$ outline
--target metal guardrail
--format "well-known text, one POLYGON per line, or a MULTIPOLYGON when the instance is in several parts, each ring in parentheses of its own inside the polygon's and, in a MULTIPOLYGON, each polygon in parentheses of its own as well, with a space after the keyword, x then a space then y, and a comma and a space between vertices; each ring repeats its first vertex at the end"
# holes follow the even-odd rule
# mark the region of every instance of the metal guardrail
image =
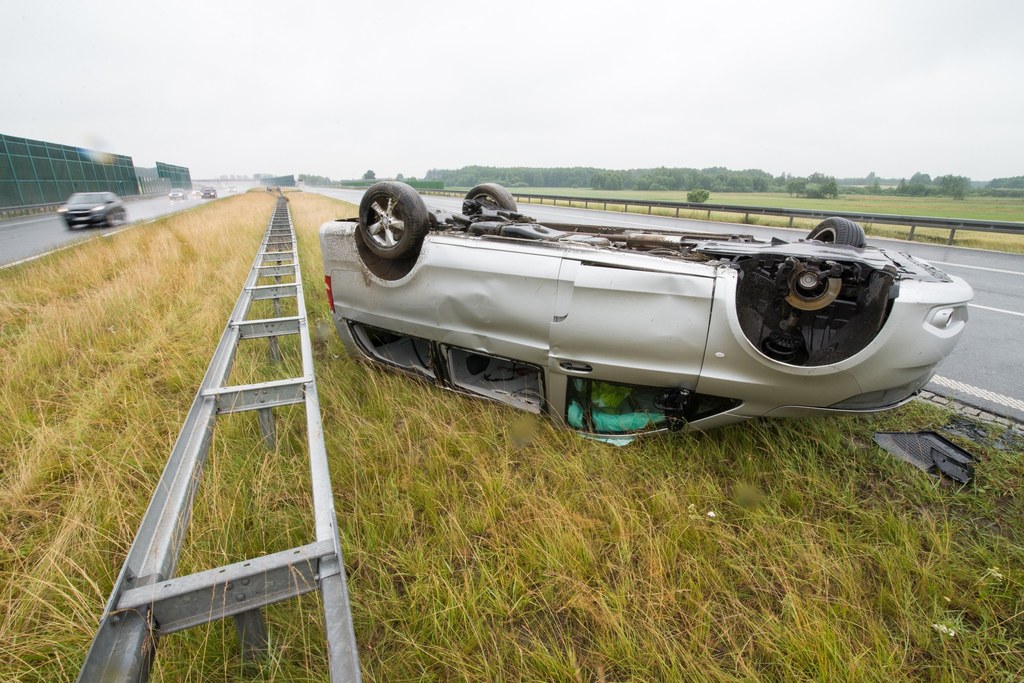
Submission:
POLYGON ((295 235, 286 198, 280 197, 253 264, 117 580, 78 678, 82 682, 147 680, 158 637, 226 617, 234 617, 243 653, 249 659, 266 651, 267 640, 261 607, 317 590, 322 593, 331 679, 335 683, 361 681, 361 677, 323 436, 295 235), (305 405, 316 539, 310 544, 176 578, 175 570, 218 414, 255 410, 264 444, 272 450, 276 439, 272 408, 292 404, 305 405), (303 376, 250 385, 225 386, 238 344, 243 339, 269 338, 269 360, 280 361, 277 336, 299 334, 303 376), (275 318, 247 320, 252 301, 273 300, 275 318), (281 318, 280 299, 295 298, 298 314, 281 318), (264 278, 273 278, 273 284, 258 284, 264 278), (280 281, 293 276, 293 283, 280 281))
MULTIPOLYGON (((600 205, 603 210, 608 210, 608 206, 622 206, 626 212, 630 206, 647 208, 647 214, 652 214, 654 208, 674 210, 674 216, 678 218, 681 210, 707 212, 707 220, 711 220, 711 212, 738 214, 744 215, 744 222, 749 222, 749 215, 764 215, 788 217, 790 228, 794 218, 822 219, 834 216, 846 218, 857 222, 909 226, 910 230, 908 239, 913 240, 916 228, 921 227, 947 229, 951 232, 946 244, 952 244, 957 230, 976 231, 1010 234, 1024 234, 1024 223, 1015 222, 886 214, 747 206, 716 204, 608 198, 595 198, 554 195, 530 194, 511 192, 515 198, 528 201, 537 200, 542 204, 549 199, 553 205, 559 202, 571 204, 583 204, 583 208, 600 205)), ((444 196, 463 197, 466 193, 446 190, 419 190, 423 194, 432 194, 444 196)))

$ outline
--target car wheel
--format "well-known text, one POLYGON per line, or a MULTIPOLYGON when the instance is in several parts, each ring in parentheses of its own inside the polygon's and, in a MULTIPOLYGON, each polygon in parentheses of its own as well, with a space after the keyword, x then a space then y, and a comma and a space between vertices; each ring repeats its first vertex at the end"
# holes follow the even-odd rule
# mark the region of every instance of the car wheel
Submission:
POLYGON ((840 245, 862 248, 866 246, 866 236, 861 226, 854 222, 840 217, 830 217, 818 224, 808 235, 808 239, 840 245))
POLYGON ((106 223, 107 227, 116 227, 118 224, 118 215, 116 211, 111 211, 107 216, 106 223))
POLYGON ((415 189, 405 183, 390 181, 384 181, 371 186, 364 194, 359 207, 358 233, 368 249, 380 257, 390 259, 400 259, 417 251, 428 229, 428 213, 425 203, 415 189))
POLYGON ((517 206, 514 198, 508 190, 499 184, 493 183, 485 183, 473 187, 466 195, 465 199, 478 201, 489 208, 494 208, 503 209, 511 211, 517 211, 517 206))

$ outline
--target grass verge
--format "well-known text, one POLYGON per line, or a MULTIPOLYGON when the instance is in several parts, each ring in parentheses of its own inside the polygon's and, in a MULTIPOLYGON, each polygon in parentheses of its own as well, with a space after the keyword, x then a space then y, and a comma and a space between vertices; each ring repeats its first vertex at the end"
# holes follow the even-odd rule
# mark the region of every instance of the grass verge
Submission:
MULTIPOLYGON (((1002 451, 987 440, 970 446, 982 457, 976 484, 963 490, 937 482, 880 452, 870 440, 873 430, 935 428, 949 416, 931 405, 915 404, 877 418, 752 422, 707 433, 658 436, 621 450, 583 440, 542 420, 523 440, 523 414, 453 395, 348 360, 332 331, 315 341, 318 384, 363 673, 367 680, 886 680, 1019 680, 1024 673, 1024 515, 1021 447, 1002 451)), ((273 197, 252 192, 212 203, 199 210, 0 273, 0 680, 28 681, 74 680, 114 579, 265 229, 273 197)), ((219 423, 179 572, 184 573, 308 542, 311 520, 300 408, 280 416, 281 448, 268 454, 259 447, 255 420, 239 414, 219 423)), ((232 623, 222 622, 162 639, 151 680, 326 680, 320 606, 315 595, 267 609, 272 656, 255 668, 241 663, 232 623)), ((316 228, 352 209, 322 196, 288 193, 299 239, 309 317, 314 330, 327 321, 316 228)), ((236 376, 258 379, 265 346, 241 350, 236 376)))

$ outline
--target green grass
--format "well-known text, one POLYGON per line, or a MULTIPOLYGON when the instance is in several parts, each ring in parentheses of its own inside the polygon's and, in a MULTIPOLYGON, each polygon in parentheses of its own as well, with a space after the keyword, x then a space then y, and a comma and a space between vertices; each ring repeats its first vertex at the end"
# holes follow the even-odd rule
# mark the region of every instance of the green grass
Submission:
MULTIPOLYGON (((777 193, 716 193, 711 194, 708 204, 858 212, 912 216, 922 216, 1024 222, 1024 199, 972 196, 960 201, 944 197, 902 197, 887 195, 842 195, 837 199, 808 199, 777 193)), ((513 188, 516 193, 593 198, 625 199, 655 201, 686 201, 686 191, 616 191, 579 188, 513 188)), ((1024 235, 993 234, 962 230, 955 235, 955 244, 959 246, 1024 253, 1024 235)), ((710 220, 776 227, 789 227, 789 218, 746 215, 735 213, 712 212, 710 220)), ((878 224, 864 224, 865 231, 871 236, 905 239, 909 237, 909 227, 878 224)), ((949 230, 933 228, 916 228, 915 241, 945 244, 949 235, 949 230)), ((608 210, 648 214, 647 208, 610 204, 608 210)), ((816 220, 794 219, 791 226, 807 232, 817 224, 816 220)), ((708 220, 708 211, 680 211, 680 218, 708 220)), ((675 215, 675 210, 653 209, 653 215, 675 215)), ((584 202, 559 202, 582 209, 584 202)), ((526 207, 531 202, 519 201, 526 207)), ((591 203, 590 208, 603 208, 591 203)))
MULTIPOLYGON (((970 196, 961 201, 945 197, 909 197, 889 195, 841 195, 836 199, 810 199, 779 193, 733 193, 713 192, 707 203, 731 205, 805 209, 830 209, 838 211, 858 211, 872 213, 1024 222, 1024 198, 1013 198, 970 196)), ((594 190, 587 188, 514 188, 517 193, 646 200, 686 201, 686 191, 671 191, 659 192, 594 190)))
MULTIPOLYGON (((702 434, 662 435, 619 449, 584 440, 543 420, 535 424, 510 409, 446 393, 350 360, 332 332, 314 343, 318 387, 364 678, 377 681, 848 680, 904 681, 1019 680, 1024 674, 1024 466, 1021 453, 973 443, 981 459, 976 485, 962 489, 940 483, 883 454, 870 440, 874 430, 935 428, 949 415, 921 403, 876 418, 755 421, 702 434)), ((0 628, 0 681, 74 680, 119 567, 265 229, 274 197, 251 192, 0 273, 0 628)), ((309 542, 312 533, 301 407, 281 414, 279 451, 263 452, 253 417, 237 414, 218 423, 179 574, 309 542)), ((232 623, 222 622, 166 637, 160 644, 151 681, 327 680, 319 597, 311 595, 266 609, 272 656, 258 667, 242 664, 232 623)), ((310 326, 327 321, 316 228, 348 210, 324 197, 289 192, 299 240, 310 326)), ((242 347, 232 379, 263 378, 265 343, 242 347)), ((294 369, 296 348, 285 344, 286 369, 294 369)))

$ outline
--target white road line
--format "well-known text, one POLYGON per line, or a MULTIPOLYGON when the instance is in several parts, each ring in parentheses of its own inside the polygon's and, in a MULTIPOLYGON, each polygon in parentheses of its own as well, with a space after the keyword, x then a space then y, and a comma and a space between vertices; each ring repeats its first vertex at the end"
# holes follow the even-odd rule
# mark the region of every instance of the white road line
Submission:
POLYGON ((1002 406, 1012 408, 1024 413, 1024 401, 1000 394, 966 384, 958 381, 936 375, 932 377, 932 382, 939 385, 968 395, 987 400, 1002 406))
POLYGON ((1024 276, 1024 272, 977 266, 970 265, 936 261, 930 261, 933 265, 940 266, 949 266, 997 273, 1021 276, 1024 276))
POLYGON ((0 228, 7 227, 12 227, 42 221, 51 220, 59 215, 55 212, 44 216, 22 220, 9 219, 0 223, 0 228))
POLYGON ((975 308, 1006 314, 1022 317, 1024 317, 1024 313, 991 307, 986 306, 978 304, 969 303, 967 307, 975 308))
POLYGON ((39 254, 9 263, 0 265, 0 270, 12 267, 39 259, 54 253, 56 253, 99 238, 100 236, 98 235, 94 237, 74 242, 43 253, 39 254))
POLYGON ((133 223, 125 226, 117 230, 106 230, 102 233, 88 238, 76 241, 70 243, 43 253, 39 254, 6 264, 0 264, 0 270, 12 267, 39 259, 49 255, 99 239, 111 237, 123 231, 155 222, 159 217, 158 218, 142 222, 133 223))

